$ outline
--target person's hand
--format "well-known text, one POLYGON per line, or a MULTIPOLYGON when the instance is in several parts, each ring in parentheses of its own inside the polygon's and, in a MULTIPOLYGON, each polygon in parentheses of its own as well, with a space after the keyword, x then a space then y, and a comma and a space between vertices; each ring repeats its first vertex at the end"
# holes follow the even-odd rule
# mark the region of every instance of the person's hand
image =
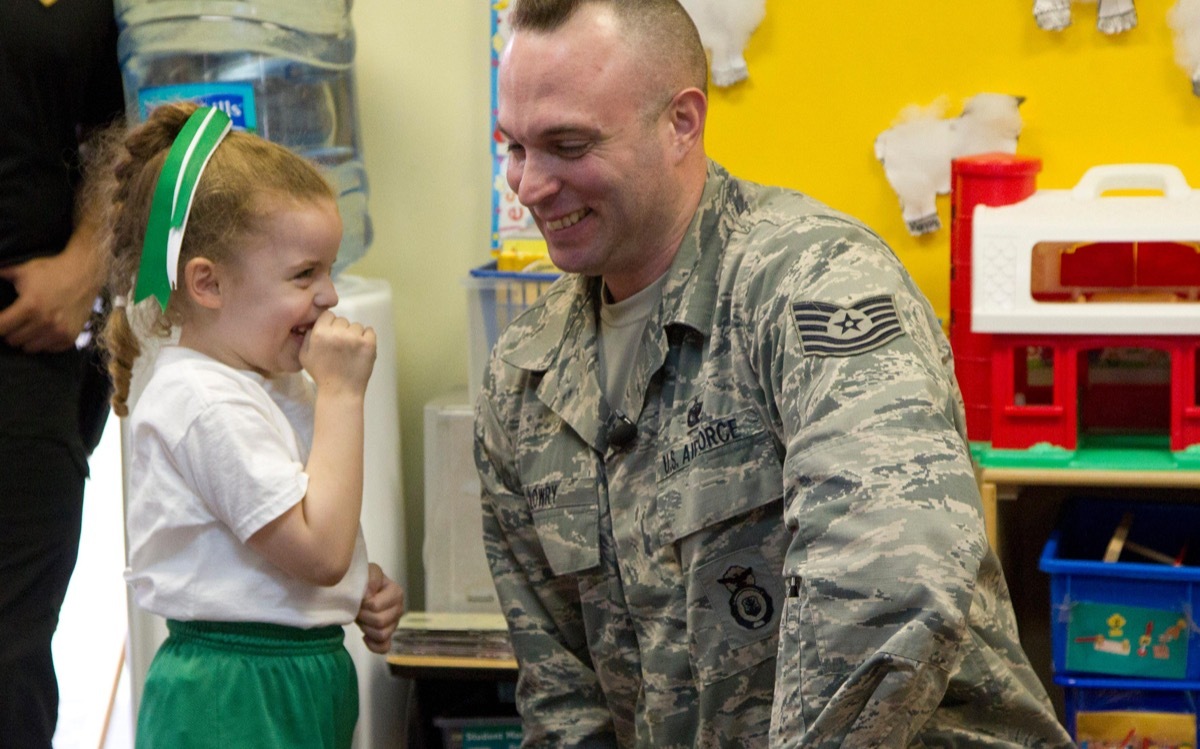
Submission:
POLYGON ((376 355, 376 337, 373 329, 337 316, 326 309, 308 332, 300 352, 300 363, 313 379, 320 392, 342 391, 361 395, 365 390, 372 371, 376 355))
POLYGON ((363 632, 363 640, 370 651, 386 655, 390 648, 391 639, 404 609, 404 592, 400 585, 388 578, 377 564, 370 562, 368 570, 368 581, 365 594, 355 622, 363 632))
POLYGON ((11 305, 0 312, 0 337, 11 346, 27 353, 54 352, 66 350, 73 345, 91 315, 98 291, 94 278, 95 271, 75 261, 65 252, 56 256, 33 259, 17 265, 0 268, 0 277, 10 282, 18 295, 11 305))

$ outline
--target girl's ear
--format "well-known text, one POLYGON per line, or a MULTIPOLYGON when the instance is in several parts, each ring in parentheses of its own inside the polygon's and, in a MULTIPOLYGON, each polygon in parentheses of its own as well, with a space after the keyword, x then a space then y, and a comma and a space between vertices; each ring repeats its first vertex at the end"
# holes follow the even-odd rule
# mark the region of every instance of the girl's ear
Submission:
POLYGON ((204 257, 194 257, 187 262, 183 270, 183 277, 178 290, 186 294, 188 298, 202 307, 212 309, 218 309, 222 306, 221 287, 221 281, 218 267, 213 261, 204 257))

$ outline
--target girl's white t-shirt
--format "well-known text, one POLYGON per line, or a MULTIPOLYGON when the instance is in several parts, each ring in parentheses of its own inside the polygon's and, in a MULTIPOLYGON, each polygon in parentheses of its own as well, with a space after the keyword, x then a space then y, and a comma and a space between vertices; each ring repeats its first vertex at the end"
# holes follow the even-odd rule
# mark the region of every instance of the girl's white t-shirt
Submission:
POLYGON ((336 586, 318 587, 292 577, 244 544, 249 537, 299 502, 307 491, 308 477, 304 472, 312 437, 315 389, 311 380, 301 373, 268 378, 233 368, 196 351, 175 345, 162 347, 149 380, 128 419, 132 448, 126 522, 129 564, 125 574, 138 606, 169 619, 275 623, 304 628, 353 622, 360 607, 367 580, 367 554, 360 526, 350 571, 336 586))

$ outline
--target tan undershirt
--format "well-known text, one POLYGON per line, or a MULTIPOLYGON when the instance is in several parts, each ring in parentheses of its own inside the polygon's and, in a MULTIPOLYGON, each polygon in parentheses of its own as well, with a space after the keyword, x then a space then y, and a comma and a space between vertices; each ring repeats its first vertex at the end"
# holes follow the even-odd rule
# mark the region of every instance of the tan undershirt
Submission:
POLYGON ((611 407, 625 414, 640 412, 640 404, 625 403, 625 393, 646 324, 658 306, 668 274, 664 273, 648 287, 619 302, 607 302, 608 294, 606 289, 601 294, 599 350, 599 360, 603 376, 604 394, 611 407))

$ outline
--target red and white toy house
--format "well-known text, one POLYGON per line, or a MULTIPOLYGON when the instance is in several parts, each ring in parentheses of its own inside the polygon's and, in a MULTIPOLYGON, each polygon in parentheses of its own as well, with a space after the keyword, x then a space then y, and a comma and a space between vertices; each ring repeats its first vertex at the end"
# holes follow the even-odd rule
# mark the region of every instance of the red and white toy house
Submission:
POLYGON ((1169 434, 1169 449, 1176 452, 1200 443, 1200 411, 1197 370, 1200 347, 1200 191, 1191 189, 1178 168, 1162 165, 1119 165, 1091 168, 1073 190, 1035 190, 1040 160, 1002 153, 955 159, 952 170, 951 303, 950 334, 957 374, 968 409, 968 438, 999 448, 1024 449, 1043 444, 1075 451, 1082 434, 1169 434))

